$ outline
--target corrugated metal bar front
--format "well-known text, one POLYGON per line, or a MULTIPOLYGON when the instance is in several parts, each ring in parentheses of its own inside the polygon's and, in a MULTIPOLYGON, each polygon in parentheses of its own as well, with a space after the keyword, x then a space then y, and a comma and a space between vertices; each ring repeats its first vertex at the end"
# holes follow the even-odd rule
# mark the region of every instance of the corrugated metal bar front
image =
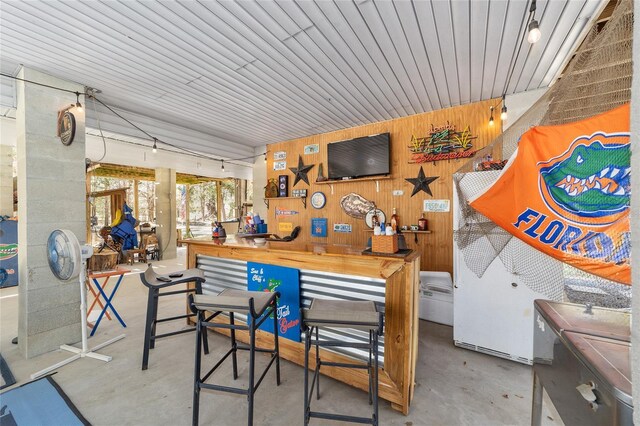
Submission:
MULTIPOLYGON (((313 298, 356 301, 361 300, 370 300, 374 301, 379 311, 384 312, 385 306, 385 279, 330 273, 321 271, 302 269, 300 273, 301 306, 308 308, 313 298)), ((204 271, 206 280, 203 286, 203 293, 208 294, 217 294, 227 287, 246 291, 247 285, 247 262, 202 255, 197 255, 196 266, 204 271)), ((368 333, 363 331, 349 328, 323 328, 320 338, 335 339, 353 342, 368 342, 368 333)), ((336 348, 335 351, 349 355, 355 358, 364 360, 368 359, 368 352, 363 350, 348 348, 336 348)), ((384 366, 384 336, 380 336, 379 343, 379 363, 384 366)), ((244 316, 237 314, 238 319, 245 320, 244 316)))

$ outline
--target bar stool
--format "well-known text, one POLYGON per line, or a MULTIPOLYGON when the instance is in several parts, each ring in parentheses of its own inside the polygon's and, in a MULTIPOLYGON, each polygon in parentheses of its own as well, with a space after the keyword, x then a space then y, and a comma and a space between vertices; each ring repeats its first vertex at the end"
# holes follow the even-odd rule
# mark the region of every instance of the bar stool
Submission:
MULTIPOLYGON (((182 276, 173 278, 157 275, 152 268, 152 264, 150 262, 145 272, 140 274, 141 281, 145 286, 149 288, 146 320, 142 366, 142 370, 148 369, 149 351, 155 347, 155 341, 161 338, 189 332, 197 330, 195 327, 182 330, 156 335, 156 324, 158 323, 193 317, 197 315, 203 315, 196 312, 189 314, 182 315, 157 319, 158 309, 158 302, 160 297, 186 293, 191 293, 202 294, 202 284, 205 280, 203 271, 196 268, 176 272, 170 275, 177 275, 182 274, 182 276), (161 289, 195 281, 195 288, 188 288, 180 290, 160 292, 161 289)), ((203 333, 202 338, 206 354, 208 352, 208 341, 206 333, 203 333)))
POLYGON ((378 425, 378 336, 382 334, 383 328, 383 313, 377 312, 374 301, 353 301, 314 299, 309 309, 304 309, 302 313, 305 336, 304 397, 304 426, 308 425, 311 418, 317 418, 367 424, 378 425), (372 417, 357 417, 348 415, 311 411, 310 406, 315 384, 317 400, 320 398, 320 391, 319 380, 320 370, 322 365, 349 368, 356 368, 367 369, 369 374, 369 403, 373 405, 373 412, 372 417), (319 347, 344 347, 364 349, 369 349, 369 358, 367 364, 357 363, 346 363, 322 361, 319 352, 319 347), (319 340, 319 327, 344 328, 352 328, 369 331, 369 343, 348 342, 337 340, 319 340), (309 354, 312 344, 316 349, 316 365, 310 392, 308 375, 309 365, 309 354), (313 337, 315 328, 315 340, 313 337))
POLYGON ((253 426, 253 412, 254 394, 275 360, 276 368, 276 384, 280 386, 280 372, 278 339, 277 304, 278 292, 266 292, 225 289, 216 296, 194 294, 192 306, 200 315, 206 311, 213 312, 205 321, 203 315, 198 316, 196 344, 194 384, 193 411, 192 422, 194 426, 198 424, 200 389, 207 389, 246 395, 248 400, 248 425, 253 426), (207 327, 214 328, 230 329, 231 347, 226 353, 205 375, 201 377, 201 335, 206 333, 207 327), (248 388, 240 388, 204 383, 218 367, 231 355, 234 381, 238 378, 237 365, 237 350, 249 350, 249 381, 248 388), (273 315, 274 327, 274 349, 255 348, 255 332, 262 323, 269 319, 269 315, 273 315), (255 352, 271 353, 271 358, 258 380, 254 381, 255 361, 255 352), (249 345, 237 344, 235 334, 235 330, 247 330, 249 335, 249 345), (247 315, 246 325, 235 325, 234 313, 241 313, 247 315), (210 321, 222 313, 229 313, 229 323, 216 323, 210 321))

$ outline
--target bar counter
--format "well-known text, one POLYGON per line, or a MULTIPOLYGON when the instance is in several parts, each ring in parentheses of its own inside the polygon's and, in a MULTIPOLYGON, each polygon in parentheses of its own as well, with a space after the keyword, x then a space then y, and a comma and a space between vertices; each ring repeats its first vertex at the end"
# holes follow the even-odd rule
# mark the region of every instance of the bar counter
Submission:
MULTIPOLYGON (((418 342, 418 317, 420 253, 415 251, 403 257, 362 255, 363 248, 350 246, 292 242, 268 242, 263 245, 256 245, 251 238, 237 238, 230 236, 225 239, 185 239, 180 242, 188 245, 188 268, 202 268, 207 279, 202 291, 216 293, 227 287, 247 289, 246 262, 255 262, 298 269, 300 273, 301 306, 307 306, 311 299, 316 297, 337 298, 352 300, 373 300, 385 313, 384 335, 381 339, 382 366, 379 371, 379 397, 389 401, 396 410, 408 415, 414 387, 418 342)), ((365 370, 325 366, 321 373, 368 392, 368 376, 365 370)), ((304 343, 280 338, 280 357, 304 366, 304 343)), ((322 358, 334 362, 350 362, 360 354, 322 351, 322 358)), ((258 346, 270 347, 272 339, 269 333, 260 330, 257 334, 258 346)), ((246 332, 236 332, 238 340, 248 342, 248 336, 246 332)), ((348 338, 358 338, 356 331, 348 338)), ((313 348, 309 358, 316 358, 313 348)), ((220 321, 229 321, 225 316, 220 321)))

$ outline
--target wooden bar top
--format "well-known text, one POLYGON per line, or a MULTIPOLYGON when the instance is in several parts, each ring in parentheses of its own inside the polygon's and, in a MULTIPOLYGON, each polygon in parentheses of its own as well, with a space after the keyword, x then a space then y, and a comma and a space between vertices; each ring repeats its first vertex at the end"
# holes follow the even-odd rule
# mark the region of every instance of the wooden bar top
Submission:
POLYGON ((264 251, 268 253, 279 252, 299 253, 329 256, 344 256, 364 258, 382 258, 386 260, 394 260, 404 262, 410 262, 421 255, 415 250, 405 256, 364 255, 362 252, 365 248, 356 246, 346 245, 338 245, 322 243, 308 243, 292 241, 288 242, 282 241, 268 241, 264 244, 260 245, 255 243, 251 237, 240 238, 233 235, 224 238, 217 238, 213 239, 209 237, 185 239, 179 241, 183 244, 205 246, 222 247, 233 249, 240 249, 264 251))

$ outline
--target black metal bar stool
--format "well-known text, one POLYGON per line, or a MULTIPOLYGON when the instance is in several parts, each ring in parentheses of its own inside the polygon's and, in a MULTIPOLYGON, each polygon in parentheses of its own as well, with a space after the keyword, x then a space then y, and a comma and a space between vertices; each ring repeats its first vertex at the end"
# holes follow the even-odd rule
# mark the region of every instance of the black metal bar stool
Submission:
POLYGON ((194 384, 193 413, 192 425, 198 425, 200 389, 207 389, 246 395, 248 400, 248 426, 253 425, 253 412, 254 394, 275 360, 276 368, 276 383, 280 386, 280 373, 277 313, 276 315, 278 292, 269 293, 265 292, 225 289, 216 296, 208 295, 194 295, 192 307, 200 314, 206 311, 213 312, 205 321, 203 316, 198 316, 196 344, 194 384), (206 333, 207 327, 214 328, 230 329, 231 347, 226 353, 205 375, 201 377, 201 335, 206 333), (231 355, 234 380, 238 378, 237 365, 237 350, 249 350, 249 382, 247 388, 240 388, 204 383, 220 365, 231 355), (274 327, 274 349, 255 348, 255 332, 264 321, 268 320, 270 315, 273 315, 274 327), (254 381, 255 361, 255 352, 271 353, 271 358, 258 380, 254 381), (235 334, 235 330, 247 330, 249 334, 249 345, 237 344, 235 334), (211 322, 212 319, 225 312, 229 314, 229 323, 219 323, 211 322), (246 325, 235 324, 234 313, 242 313, 247 315, 246 325))
POLYGON ((304 426, 308 425, 311 418, 317 418, 367 424, 378 425, 378 336, 382 334, 383 328, 383 313, 377 312, 374 301, 353 301, 314 299, 309 309, 302 310, 303 326, 305 333, 304 400, 304 426), (367 369, 369 374, 369 403, 373 405, 373 412, 372 417, 359 417, 347 415, 312 411, 310 406, 315 384, 317 400, 320 398, 320 390, 319 381, 320 369, 322 365, 339 367, 367 369), (345 347, 363 349, 368 349, 369 354, 368 363, 346 363, 322 361, 319 352, 319 347, 345 347), (343 328, 352 328, 369 331, 369 343, 349 342, 329 339, 319 340, 319 331, 320 327, 343 328), (310 392, 308 375, 309 365, 309 353, 312 345, 316 347, 316 365, 310 392), (315 330, 315 340, 313 337, 315 330))
MULTIPOLYGON (((196 269, 189 269, 170 274, 175 275, 183 274, 172 278, 156 274, 150 262, 145 272, 140 274, 141 280, 144 285, 149 288, 146 320, 142 366, 142 370, 148 369, 149 351, 155 347, 155 341, 160 338, 171 336, 188 332, 195 331, 196 327, 181 330, 158 335, 156 335, 156 324, 158 323, 187 318, 203 314, 194 312, 189 314, 175 316, 157 319, 159 297, 188 293, 202 294, 202 284, 205 280, 203 271, 196 269), (180 290, 160 292, 161 289, 195 281, 195 288, 188 288, 180 290)), ((205 352, 208 353, 208 342, 206 332, 202 336, 205 352)))

